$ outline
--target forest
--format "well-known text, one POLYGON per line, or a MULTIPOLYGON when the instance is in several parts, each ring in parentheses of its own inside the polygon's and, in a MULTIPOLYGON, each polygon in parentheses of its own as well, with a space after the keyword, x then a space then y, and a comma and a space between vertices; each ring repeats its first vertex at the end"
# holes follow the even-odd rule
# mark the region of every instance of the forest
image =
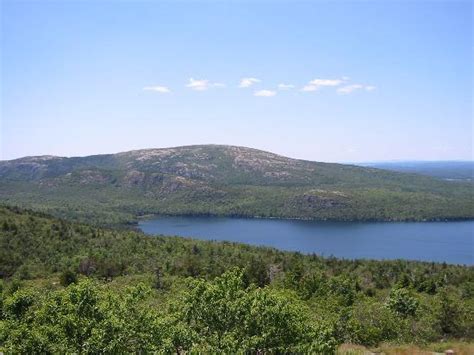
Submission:
POLYGON ((466 347, 469 353, 474 336, 474 267, 407 261, 342 260, 225 242, 208 242, 176 237, 150 237, 134 230, 102 228, 58 219, 42 213, 3 205, 0 210, 0 350, 6 353, 100 353, 146 352, 175 353, 197 352, 298 353, 340 353, 342 344, 355 344, 371 348, 392 345, 414 344, 446 349, 455 344, 466 347))

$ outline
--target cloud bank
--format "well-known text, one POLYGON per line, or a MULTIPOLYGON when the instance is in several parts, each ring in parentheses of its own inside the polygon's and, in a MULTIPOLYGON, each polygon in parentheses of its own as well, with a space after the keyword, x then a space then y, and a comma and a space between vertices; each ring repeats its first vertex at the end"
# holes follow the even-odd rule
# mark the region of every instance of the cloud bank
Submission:
MULTIPOLYGON (((376 86, 356 83, 350 84, 348 83, 351 78, 344 76, 340 78, 332 79, 317 78, 310 81, 299 90, 303 92, 309 92, 316 91, 324 87, 331 88, 335 88, 338 94, 349 94, 355 91, 362 90, 369 92, 375 90, 376 86)), ((186 87, 196 91, 205 91, 211 88, 221 88, 226 86, 225 84, 217 82, 212 82, 207 79, 198 79, 190 78, 186 86, 186 87)), ((274 90, 266 89, 254 91, 253 95, 261 97, 271 97, 276 95, 277 91, 285 91, 293 89, 297 86, 286 83, 279 83, 274 90)), ((261 80, 253 77, 240 78, 239 88, 248 88, 261 82, 261 80)), ((142 88, 145 91, 151 91, 162 94, 167 94, 172 92, 167 86, 161 85, 155 85, 153 86, 146 86, 142 88)))

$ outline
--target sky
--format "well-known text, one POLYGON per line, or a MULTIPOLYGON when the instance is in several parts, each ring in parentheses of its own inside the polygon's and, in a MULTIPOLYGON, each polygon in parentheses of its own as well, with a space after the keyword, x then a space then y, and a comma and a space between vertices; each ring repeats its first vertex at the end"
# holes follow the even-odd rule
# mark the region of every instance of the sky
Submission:
POLYGON ((300 159, 335 162, 403 160, 473 160, 473 78, 472 1, 257 1, 23 1, 1 0, 1 81, 0 160, 32 155, 78 156, 194 144, 225 144, 253 147, 300 159))

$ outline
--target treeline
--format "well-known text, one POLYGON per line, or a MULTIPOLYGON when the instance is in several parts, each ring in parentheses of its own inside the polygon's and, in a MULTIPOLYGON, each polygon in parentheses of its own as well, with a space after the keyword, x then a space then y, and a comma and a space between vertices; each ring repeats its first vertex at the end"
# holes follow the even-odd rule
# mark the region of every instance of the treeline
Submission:
POLYGON ((337 344, 345 342, 375 346, 381 342, 422 343, 447 339, 461 339, 472 341, 474 337, 474 267, 421 262, 344 260, 292 253, 231 243, 214 243, 174 237, 150 237, 134 231, 106 229, 62 221, 44 214, 0 206, 0 285, 1 291, 0 314, 0 347, 9 352, 93 352, 164 351, 234 352, 240 350, 252 352, 332 352, 337 344))

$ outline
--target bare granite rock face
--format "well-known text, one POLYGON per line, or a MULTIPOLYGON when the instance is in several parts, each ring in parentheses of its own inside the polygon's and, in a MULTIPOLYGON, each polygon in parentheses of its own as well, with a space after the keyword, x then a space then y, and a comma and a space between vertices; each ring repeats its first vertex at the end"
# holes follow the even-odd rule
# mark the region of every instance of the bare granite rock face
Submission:
POLYGON ((136 170, 132 170, 127 173, 123 179, 125 185, 130 186, 134 186, 141 185, 144 183, 145 179, 145 173, 136 170))
POLYGON ((106 183, 109 180, 107 176, 102 173, 98 171, 92 170, 85 170, 78 172, 79 184, 83 185, 86 184, 98 184, 96 183, 102 184, 106 183))

